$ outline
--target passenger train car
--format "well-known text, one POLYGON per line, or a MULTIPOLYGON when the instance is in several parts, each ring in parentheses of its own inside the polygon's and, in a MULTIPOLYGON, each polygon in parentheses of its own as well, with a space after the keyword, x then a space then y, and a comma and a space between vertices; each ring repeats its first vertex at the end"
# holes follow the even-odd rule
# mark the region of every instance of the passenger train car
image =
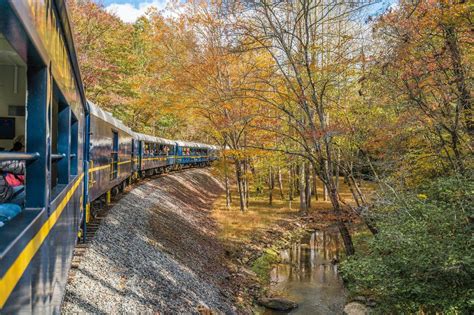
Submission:
POLYGON ((24 187, 25 197, 21 213, 1 223, 0 230, 0 313, 59 313, 74 248, 81 234, 84 241, 90 214, 90 204, 100 199, 106 199, 129 183, 142 177, 187 167, 208 165, 217 158, 219 148, 211 145, 164 139, 134 132, 120 121, 85 98, 65 2, 61 0, 0 0, 0 163, 23 160, 26 166, 24 187), (25 139, 25 152, 10 152, 14 140, 20 137, 25 139))
POLYGON ((140 176, 150 175, 173 169, 175 164, 176 142, 170 140, 147 135, 138 133, 136 135, 138 143, 139 160, 137 161, 138 165, 138 172, 140 176))

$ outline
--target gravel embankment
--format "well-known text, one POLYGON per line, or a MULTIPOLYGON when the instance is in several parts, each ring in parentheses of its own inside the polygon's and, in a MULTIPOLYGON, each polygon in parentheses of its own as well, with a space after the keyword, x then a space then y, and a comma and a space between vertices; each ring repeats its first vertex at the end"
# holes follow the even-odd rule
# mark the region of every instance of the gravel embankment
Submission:
POLYGON ((222 185, 211 176, 207 169, 193 169, 144 182, 128 193, 108 212, 74 276, 68 285, 62 309, 63 313, 140 313, 181 314, 198 313, 198 308, 203 307, 222 313, 234 313, 235 309, 232 305, 232 292, 227 283, 229 274, 225 266, 225 250, 216 238, 217 224, 210 218, 211 204, 222 191, 222 185))

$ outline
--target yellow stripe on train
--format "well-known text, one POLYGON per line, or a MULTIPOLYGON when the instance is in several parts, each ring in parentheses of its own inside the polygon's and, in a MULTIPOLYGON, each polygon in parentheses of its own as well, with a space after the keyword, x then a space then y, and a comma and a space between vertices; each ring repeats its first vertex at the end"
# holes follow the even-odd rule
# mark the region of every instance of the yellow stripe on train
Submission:
POLYGON ((3 307, 11 293, 34 257, 46 238, 57 222, 67 204, 72 197, 79 186, 82 183, 83 175, 82 173, 55 210, 32 239, 28 243, 21 253, 16 259, 11 266, 0 280, 0 309, 3 307))

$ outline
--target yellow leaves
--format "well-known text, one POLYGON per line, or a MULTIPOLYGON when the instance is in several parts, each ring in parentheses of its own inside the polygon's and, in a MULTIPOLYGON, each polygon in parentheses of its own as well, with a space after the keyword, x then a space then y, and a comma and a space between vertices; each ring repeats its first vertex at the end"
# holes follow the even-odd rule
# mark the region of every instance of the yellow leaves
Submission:
POLYGON ((421 200, 425 200, 429 197, 424 194, 419 194, 418 193, 417 198, 421 200))

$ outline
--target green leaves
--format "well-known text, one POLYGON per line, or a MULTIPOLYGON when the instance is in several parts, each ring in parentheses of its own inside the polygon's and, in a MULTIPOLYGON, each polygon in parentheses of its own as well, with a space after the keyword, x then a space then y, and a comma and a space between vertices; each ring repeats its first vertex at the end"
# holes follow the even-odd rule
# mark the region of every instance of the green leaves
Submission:
POLYGON ((376 214, 380 233, 367 242, 368 251, 359 251, 357 255, 350 258, 342 264, 342 275, 348 282, 349 289, 356 294, 366 294, 378 300, 380 310, 384 312, 404 312, 415 313, 421 310, 426 312, 459 313, 467 312, 472 294, 474 270, 473 242, 472 237, 473 227, 468 221, 468 216, 473 216, 473 194, 474 183, 471 178, 448 177, 438 179, 419 188, 418 192, 405 192, 402 196, 404 203, 386 197, 383 204, 376 205, 376 214), (424 194, 428 197, 421 202, 416 194, 424 194))

